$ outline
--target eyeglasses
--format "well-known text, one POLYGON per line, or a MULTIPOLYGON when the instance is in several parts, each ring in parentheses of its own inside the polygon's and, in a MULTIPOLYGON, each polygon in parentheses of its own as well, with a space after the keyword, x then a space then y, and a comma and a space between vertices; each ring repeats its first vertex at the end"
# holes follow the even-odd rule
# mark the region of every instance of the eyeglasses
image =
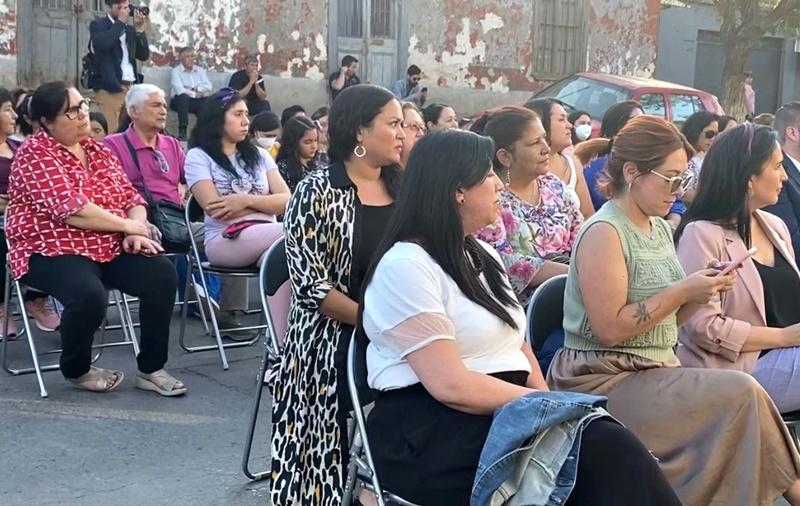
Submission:
POLYGON ((402 128, 409 130, 416 135, 420 134, 424 134, 428 131, 424 125, 417 123, 410 124, 406 123, 402 123, 402 128))
POLYGON ((64 114, 68 119, 73 120, 77 119, 81 113, 85 114, 89 112, 89 100, 84 99, 76 105, 68 108, 65 110, 64 114))
POLYGON ((681 176, 669 177, 654 171, 650 171, 650 173, 655 175, 669 183, 669 189, 670 193, 676 193, 679 189, 684 192, 691 185, 694 180, 694 175, 691 171, 687 170, 681 176))
POLYGON ((163 154, 158 150, 152 150, 153 155, 156 159, 158 161, 161 172, 165 174, 169 172, 170 167, 163 154))
POLYGON ((706 139, 711 140, 715 138, 718 133, 717 131, 709 130, 705 131, 703 131, 703 133, 706 139))

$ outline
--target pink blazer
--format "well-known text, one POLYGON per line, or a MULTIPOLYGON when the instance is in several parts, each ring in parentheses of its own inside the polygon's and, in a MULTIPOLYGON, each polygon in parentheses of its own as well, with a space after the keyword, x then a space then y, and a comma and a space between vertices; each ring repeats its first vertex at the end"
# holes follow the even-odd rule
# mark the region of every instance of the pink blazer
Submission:
MULTIPOLYGON (((752 326, 766 326, 763 284, 752 259, 746 261, 738 271, 738 279, 733 289, 702 307, 679 327, 679 345, 677 354, 683 366, 731 369, 752 373, 760 352, 741 352, 742 347, 752 326)), ((709 262, 714 259, 726 262, 739 258, 747 251, 745 244, 735 231, 727 230, 708 221, 698 221, 686 226, 677 248, 678 257, 687 275, 706 268, 709 262)), ((778 217, 767 212, 757 211, 756 217, 770 241, 785 258, 800 276, 796 263, 789 233, 785 223, 778 217)))

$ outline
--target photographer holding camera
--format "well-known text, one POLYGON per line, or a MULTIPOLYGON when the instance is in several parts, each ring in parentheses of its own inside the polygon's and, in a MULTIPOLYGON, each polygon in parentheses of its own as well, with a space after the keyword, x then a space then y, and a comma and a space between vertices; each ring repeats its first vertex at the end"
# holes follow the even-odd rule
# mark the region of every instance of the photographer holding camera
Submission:
POLYGON ((146 19, 150 8, 131 6, 128 0, 104 0, 107 7, 107 16, 97 18, 89 24, 91 49, 94 54, 94 65, 89 83, 96 93, 96 101, 99 109, 107 119, 109 132, 116 132, 124 110, 125 95, 132 85, 143 82, 143 77, 138 72, 137 60, 144 62, 150 58, 149 44, 145 32, 146 19), (132 20, 133 24, 127 24, 132 20))

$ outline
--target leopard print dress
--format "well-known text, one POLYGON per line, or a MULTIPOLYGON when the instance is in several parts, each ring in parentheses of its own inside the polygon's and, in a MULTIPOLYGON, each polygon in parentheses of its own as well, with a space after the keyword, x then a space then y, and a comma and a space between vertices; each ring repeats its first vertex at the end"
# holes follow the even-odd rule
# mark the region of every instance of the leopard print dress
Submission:
POLYGON ((271 501, 276 506, 308 505, 339 506, 342 500, 343 468, 342 441, 346 434, 346 427, 341 427, 337 389, 337 370, 334 366, 334 356, 340 339, 348 337, 351 327, 329 318, 317 310, 331 288, 348 295, 349 289, 357 189, 348 178, 343 164, 336 164, 328 170, 312 173, 299 184, 288 205, 285 217, 286 250, 292 287, 292 297, 283 354, 279 363, 271 370, 269 383, 273 400, 271 458, 271 501))

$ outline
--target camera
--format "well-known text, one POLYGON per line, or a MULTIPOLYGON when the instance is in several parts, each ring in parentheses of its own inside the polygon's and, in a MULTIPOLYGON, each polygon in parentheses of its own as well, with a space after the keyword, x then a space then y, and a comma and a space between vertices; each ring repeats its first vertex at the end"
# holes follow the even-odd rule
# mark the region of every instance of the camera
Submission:
POLYGON ((148 6, 138 6, 130 5, 129 8, 131 14, 133 15, 137 12, 141 13, 141 15, 146 17, 149 16, 150 10, 148 6))

